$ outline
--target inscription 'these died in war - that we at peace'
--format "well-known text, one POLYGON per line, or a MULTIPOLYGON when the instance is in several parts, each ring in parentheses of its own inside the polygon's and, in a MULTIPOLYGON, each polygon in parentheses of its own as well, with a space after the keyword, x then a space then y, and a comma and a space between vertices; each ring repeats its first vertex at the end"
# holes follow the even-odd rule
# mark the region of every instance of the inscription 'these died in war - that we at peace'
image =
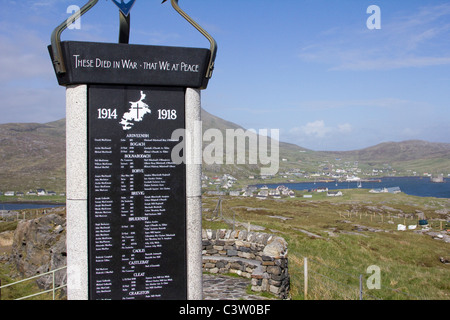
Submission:
POLYGON ((99 58, 87 58, 80 55, 73 55, 75 69, 83 68, 106 69, 116 69, 139 70, 171 71, 180 72, 189 72, 198 73, 200 68, 198 64, 191 64, 183 61, 174 63, 165 60, 151 61, 136 61, 129 59, 111 60, 99 58))

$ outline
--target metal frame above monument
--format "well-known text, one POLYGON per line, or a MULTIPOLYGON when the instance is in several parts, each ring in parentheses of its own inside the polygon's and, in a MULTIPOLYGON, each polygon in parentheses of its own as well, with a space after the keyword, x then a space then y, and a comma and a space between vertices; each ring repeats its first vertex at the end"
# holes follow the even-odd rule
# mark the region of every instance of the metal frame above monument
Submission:
POLYGON ((202 300, 201 211, 201 164, 188 162, 177 163, 170 158, 176 143, 183 145, 184 159, 202 159, 201 134, 197 126, 201 118, 201 90, 206 88, 212 76, 217 49, 216 41, 178 6, 178 0, 171 0, 172 7, 210 41, 210 49, 129 44, 130 22, 130 11, 136 0, 118 3, 120 21, 119 40, 118 44, 71 41, 61 42, 61 34, 70 25, 95 6, 99 0, 91 0, 53 31, 49 49, 58 83, 66 88, 67 253, 68 275, 68 300, 106 299, 181 299, 202 300), (176 142, 169 134, 176 129, 184 129, 186 135, 176 142))
MULTIPOLYGON (((73 23, 90 10, 98 3, 98 0, 91 0, 81 8, 80 11, 76 11, 72 16, 55 28, 51 36, 51 55, 54 68, 60 84, 63 85, 67 82, 66 77, 67 70, 66 66, 67 56, 67 52, 63 42, 61 42, 61 34, 67 29, 69 25, 73 23)), ((202 89, 206 89, 209 79, 212 78, 217 51, 217 43, 214 38, 184 11, 180 7, 178 4, 178 0, 171 0, 172 7, 187 21, 193 26, 210 42, 209 61, 204 73, 204 80, 199 88, 202 89)), ((130 26, 130 14, 126 15, 123 11, 119 10, 120 20, 119 43, 128 44, 129 40, 130 26)), ((72 84, 74 82, 81 81, 76 78, 71 80, 72 84)), ((168 0, 164 0, 162 3, 166 2, 168 0)))

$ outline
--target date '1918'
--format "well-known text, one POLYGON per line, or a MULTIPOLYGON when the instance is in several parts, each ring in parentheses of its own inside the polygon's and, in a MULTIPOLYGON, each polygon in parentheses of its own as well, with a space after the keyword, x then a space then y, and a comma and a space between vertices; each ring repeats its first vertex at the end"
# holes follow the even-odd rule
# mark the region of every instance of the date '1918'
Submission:
POLYGON ((158 112, 158 119, 161 120, 176 120, 177 118, 177 110, 173 109, 159 109, 158 112))

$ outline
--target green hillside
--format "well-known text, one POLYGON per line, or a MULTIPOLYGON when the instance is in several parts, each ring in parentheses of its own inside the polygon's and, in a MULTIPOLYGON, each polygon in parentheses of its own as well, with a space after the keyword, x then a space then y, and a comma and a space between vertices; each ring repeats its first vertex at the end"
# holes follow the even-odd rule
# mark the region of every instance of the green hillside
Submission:
POLYGON ((56 121, 44 124, 32 123, 13 123, 0 125, 0 191, 4 191, 8 190, 25 192, 29 190, 35 190, 38 188, 43 188, 48 190, 61 191, 65 191, 65 120, 56 121))
POLYGON ((297 198, 268 199, 261 200, 255 197, 243 197, 221 196, 221 212, 214 212, 220 197, 207 195, 203 197, 203 229, 234 229, 247 230, 251 228, 260 232, 268 232, 285 238, 289 245, 289 268, 292 300, 302 300, 306 298, 304 292, 304 257, 308 258, 309 277, 307 298, 311 300, 360 300, 360 288, 364 300, 449 300, 450 284, 448 280, 450 275, 449 232, 444 230, 450 227, 446 222, 449 218, 450 204, 448 199, 427 198, 411 196, 402 193, 396 194, 371 194, 363 190, 352 190, 344 189, 342 197, 327 197, 325 193, 314 193, 311 198, 302 198, 302 191, 296 191, 297 198), (366 270, 372 265, 380 269, 380 289, 374 289, 367 285, 372 274, 366 270), (425 216, 431 225, 428 230, 417 225, 421 215, 425 216), (398 224, 417 227, 404 231, 398 231, 398 224))

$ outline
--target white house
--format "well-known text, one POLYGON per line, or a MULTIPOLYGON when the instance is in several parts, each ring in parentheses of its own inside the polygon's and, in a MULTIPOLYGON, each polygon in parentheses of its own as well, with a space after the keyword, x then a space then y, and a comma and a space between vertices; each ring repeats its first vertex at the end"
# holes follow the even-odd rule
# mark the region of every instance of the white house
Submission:
POLYGON ((388 187, 387 190, 388 193, 392 193, 394 194, 401 193, 401 189, 398 187, 388 187))
POLYGON ((269 193, 269 191, 267 190, 263 190, 259 191, 259 192, 257 196, 257 198, 262 199, 266 199, 268 197, 269 193))

